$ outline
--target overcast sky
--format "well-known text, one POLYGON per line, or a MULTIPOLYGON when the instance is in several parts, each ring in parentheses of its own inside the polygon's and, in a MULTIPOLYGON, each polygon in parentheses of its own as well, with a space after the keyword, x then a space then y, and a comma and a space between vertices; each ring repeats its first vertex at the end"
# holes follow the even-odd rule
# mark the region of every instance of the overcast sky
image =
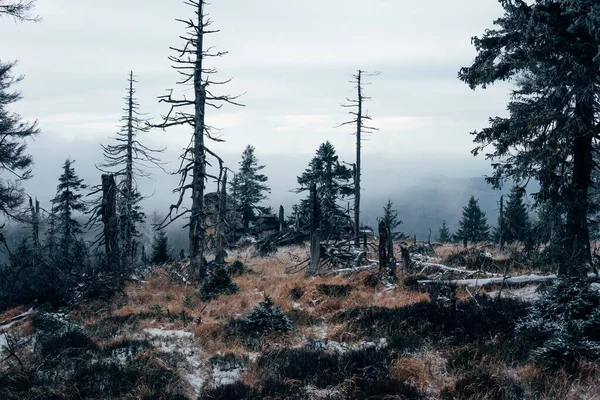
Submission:
MULTIPOLYGON (((432 173, 468 176, 483 168, 485 160, 471 160, 472 137, 468 132, 485 127, 489 116, 503 114, 508 98, 507 85, 474 92, 456 78, 459 67, 469 65, 476 54, 469 39, 489 28, 502 10, 497 0, 428 0, 419 2, 403 0, 214 0, 208 9, 219 33, 208 38, 208 44, 230 54, 213 62, 223 79, 234 78, 223 90, 231 94, 241 94, 245 108, 227 107, 207 114, 208 123, 221 128, 225 143, 212 146, 233 165, 246 144, 253 143, 260 159, 272 161, 266 170, 287 182, 274 187, 294 187, 296 177, 320 143, 330 139, 344 159, 352 161, 354 141, 350 127, 333 129, 349 117, 339 105, 354 94, 349 81, 356 68, 382 72, 371 80, 366 93, 372 97, 367 108, 379 130, 364 146, 368 162, 363 168, 371 175, 396 160, 404 160, 402 175, 413 175, 427 165, 432 173)), ((62 161, 68 156, 77 160, 76 167, 85 178, 98 175, 93 166, 100 158, 99 142, 107 143, 115 131, 120 117, 128 72, 133 70, 139 81, 137 90, 142 111, 156 118, 168 110, 155 100, 179 78, 168 62, 169 46, 180 46, 184 27, 174 19, 192 17, 194 11, 178 0, 38 0, 37 12, 44 19, 39 23, 16 24, 10 20, 0 20, 0 60, 20 60, 15 71, 27 76, 19 86, 24 98, 14 108, 27 119, 38 119, 43 134, 30 146, 36 162, 36 177, 27 187, 31 191, 47 185, 54 189, 62 161)), ((188 128, 165 131, 155 130, 145 140, 151 146, 167 146, 166 158, 173 161, 191 136, 188 128)), ((166 192, 165 184, 154 185, 154 191, 166 192)), ((157 182, 173 182, 157 175, 157 182)), ((372 189, 383 182, 367 182, 372 189)))

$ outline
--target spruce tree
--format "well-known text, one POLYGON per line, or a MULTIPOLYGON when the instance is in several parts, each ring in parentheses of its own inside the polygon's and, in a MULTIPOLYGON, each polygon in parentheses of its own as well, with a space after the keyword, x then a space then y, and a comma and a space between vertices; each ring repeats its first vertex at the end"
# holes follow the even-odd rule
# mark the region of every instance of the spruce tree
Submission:
POLYGON ((487 240, 489 235, 489 227, 486 220, 486 215, 480 208, 477 200, 472 195, 468 203, 463 209, 462 218, 459 224, 459 229, 455 236, 456 239, 463 242, 465 248, 469 242, 479 242, 487 240))
MULTIPOLYGON (((309 191, 312 184, 316 184, 320 213, 321 232, 327 237, 335 231, 352 224, 352 220, 345 211, 339 207, 338 201, 352 194, 354 190, 352 170, 340 163, 334 146, 328 141, 320 145, 314 158, 310 161, 309 166, 302 175, 297 178, 300 188, 296 189, 297 193, 309 191)), ((308 197, 300 202, 301 227, 305 228, 310 226, 311 205, 308 197)))
POLYGON ((155 233, 153 240, 151 260, 152 264, 162 264, 171 261, 169 244, 167 235, 163 230, 157 229, 155 233))
POLYGON ((441 243, 448 243, 452 241, 452 236, 450 231, 447 225, 445 220, 444 220, 439 228, 436 240, 437 241, 441 243))
POLYGON ((57 248, 56 255, 59 261, 71 267, 78 263, 83 261, 84 246, 79 237, 82 232, 80 223, 76 218, 76 213, 85 213, 87 210, 87 206, 83 199, 83 195, 81 191, 87 188, 87 185, 83 184, 83 180, 78 177, 73 167, 74 161, 67 159, 63 165, 63 172, 59 178, 56 195, 52 202, 52 209, 55 216, 54 228, 57 244, 57 248))
POLYGON ((255 149, 252 145, 248 145, 242 154, 239 171, 234 177, 232 185, 235 189, 235 198, 237 209, 241 213, 244 229, 248 229, 251 222, 255 220, 257 210, 261 210, 259 205, 263 200, 267 199, 266 193, 270 193, 270 189, 265 183, 268 179, 266 175, 259 173, 266 166, 258 164, 258 160, 254 153, 255 149))
POLYGON ((31 177, 31 167, 33 162, 31 156, 26 153, 26 145, 25 140, 34 136, 39 133, 36 122, 28 123, 22 120, 20 115, 10 112, 7 107, 21 99, 21 93, 14 91, 10 91, 11 87, 21 81, 22 77, 13 75, 12 70, 16 63, 3 63, 0 59, 0 212, 6 216, 13 217, 23 203, 24 194, 18 183, 31 177))
POLYGON ((530 233, 530 224, 528 212, 523 200, 524 191, 520 187, 514 186, 510 192, 504 213, 503 239, 504 243, 511 243, 517 241, 524 242, 530 233))
POLYGON ((560 274, 584 274, 584 266, 591 258, 588 221, 589 209, 589 191, 592 180, 594 145, 597 129, 596 115, 600 112, 599 96, 600 92, 600 28, 597 3, 585 0, 556 1, 538 0, 531 2, 515 0, 502 2, 505 12, 503 16, 495 21, 496 29, 486 31, 483 36, 472 40, 478 53, 473 65, 460 70, 459 77, 473 89, 480 86, 484 88, 497 81, 514 80, 515 86, 508 106, 509 116, 491 118, 489 127, 474 133, 477 146, 472 152, 476 155, 485 150, 487 158, 491 159, 495 173, 487 180, 498 188, 506 179, 513 179, 519 184, 531 180, 537 181, 541 188, 534 196, 537 206, 550 202, 559 203, 565 214, 565 225, 560 236, 555 237, 555 244, 563 247, 560 274))
POLYGON ((384 208, 384 214, 382 219, 385 221, 386 225, 389 229, 395 239, 400 240, 406 237, 406 236, 403 232, 393 231, 403 223, 398 216, 398 210, 393 208, 393 203, 389 199, 384 208))

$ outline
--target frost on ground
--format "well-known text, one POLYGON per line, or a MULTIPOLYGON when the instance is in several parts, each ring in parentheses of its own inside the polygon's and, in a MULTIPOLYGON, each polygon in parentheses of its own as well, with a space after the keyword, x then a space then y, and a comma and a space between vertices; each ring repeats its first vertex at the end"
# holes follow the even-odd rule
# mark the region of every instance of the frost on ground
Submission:
POLYGON ((173 357, 173 361, 178 369, 182 370, 182 376, 186 379, 193 389, 196 394, 199 394, 207 381, 208 376, 201 357, 202 353, 200 347, 195 344, 193 333, 180 330, 165 330, 154 328, 148 328, 143 331, 153 345, 160 351, 173 357))

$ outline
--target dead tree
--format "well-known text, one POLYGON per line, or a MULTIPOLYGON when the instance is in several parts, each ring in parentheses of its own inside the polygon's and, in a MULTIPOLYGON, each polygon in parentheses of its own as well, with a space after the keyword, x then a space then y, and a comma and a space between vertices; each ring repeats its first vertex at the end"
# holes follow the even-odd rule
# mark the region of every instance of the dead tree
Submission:
POLYGON ((347 104, 343 104, 342 107, 354 109, 349 112, 352 117, 352 119, 337 126, 355 125, 356 129, 356 161, 353 167, 354 173, 354 226, 355 246, 360 247, 360 202, 361 196, 360 192, 361 188, 361 154, 362 142, 367 135, 378 129, 367 125, 366 122, 372 120, 364 108, 364 102, 371 98, 364 95, 364 86, 369 84, 364 82, 363 77, 377 75, 380 73, 368 73, 360 69, 353 76, 351 83, 355 84, 355 88, 357 91, 357 98, 347 98, 347 104))
POLYGON ((194 86, 191 98, 184 96, 176 99, 171 88, 166 95, 159 97, 159 101, 171 105, 168 113, 162 117, 162 123, 154 126, 165 129, 175 126, 189 126, 194 128, 190 143, 181 156, 181 162, 176 174, 180 175, 179 186, 173 191, 179 194, 178 201, 170 207, 169 213, 161 225, 163 227, 185 215, 189 216, 189 237, 190 277, 194 279, 201 279, 207 274, 204 256, 206 231, 204 201, 205 181, 209 178, 219 179, 207 172, 207 156, 211 156, 222 162, 221 158, 206 146, 205 137, 216 142, 223 141, 215 135, 215 131, 207 124, 205 111, 207 106, 218 109, 225 103, 240 105, 235 101, 237 97, 225 95, 216 95, 211 92, 211 86, 221 85, 230 81, 216 81, 210 78, 218 71, 205 65, 205 61, 210 58, 223 56, 227 52, 215 52, 211 47, 205 48, 204 40, 206 35, 219 32, 208 28, 212 23, 205 13, 206 2, 202 0, 189 0, 184 3, 194 8, 195 17, 185 20, 177 20, 185 25, 187 33, 181 37, 184 41, 183 47, 170 47, 177 55, 169 57, 173 67, 183 77, 176 84, 194 86), (180 211, 185 195, 191 191, 192 203, 191 208, 180 211))
POLYGON ((29 203, 31 215, 32 233, 32 237, 33 247, 35 251, 39 250, 40 246, 39 232, 40 220, 40 206, 39 202, 36 197, 35 203, 35 207, 31 196, 29 199, 29 203))
POLYGON ((120 257, 118 241, 119 234, 117 213, 116 198, 117 187, 115 181, 114 176, 109 174, 104 174, 102 177, 102 200, 101 215, 104 226, 104 240, 107 262, 110 270, 119 271, 120 257))
POLYGON ((116 143, 102 147, 105 161, 97 167, 102 171, 114 175, 120 178, 118 186, 118 201, 119 233, 124 264, 129 265, 133 262, 135 250, 134 239, 139 236, 137 225, 144 222, 145 216, 139 204, 143 198, 137 188, 136 182, 138 178, 151 176, 146 172, 148 167, 157 166, 162 168, 162 164, 156 154, 164 152, 164 148, 152 149, 142 144, 138 135, 149 131, 147 122, 139 111, 139 103, 135 97, 134 76, 130 71, 126 97, 124 98, 126 105, 123 110, 124 114, 121 120, 123 124, 115 139, 116 143))
POLYGON ((321 259, 320 248, 320 232, 319 200, 318 201, 316 184, 313 183, 310 188, 311 216, 311 229, 310 252, 310 264, 309 273, 312 277, 317 275, 321 259))
POLYGON ((10 1, 0 0, 0 18, 4 16, 11 17, 16 21, 21 22, 36 22, 40 21, 40 17, 30 14, 35 6, 35 0, 14 0, 10 1))
POLYGON ((220 184, 219 193, 218 220, 216 230, 216 250, 215 263, 222 266, 225 262, 225 258, 226 254, 224 248, 224 242, 227 208, 227 170, 225 170, 220 184))
POLYGON ((279 210, 278 220, 279 224, 279 230, 280 232, 284 230, 284 226, 285 222, 284 217, 284 209, 283 205, 280 205, 279 210))
POLYGON ((504 205, 503 198, 503 194, 500 199, 500 206, 499 227, 499 240, 500 250, 504 250, 504 205))
POLYGON ((390 229, 389 228, 384 220, 379 220, 379 240, 380 238, 379 247, 379 274, 382 278, 385 274, 391 283, 396 283, 396 265, 393 248, 393 241, 390 229))

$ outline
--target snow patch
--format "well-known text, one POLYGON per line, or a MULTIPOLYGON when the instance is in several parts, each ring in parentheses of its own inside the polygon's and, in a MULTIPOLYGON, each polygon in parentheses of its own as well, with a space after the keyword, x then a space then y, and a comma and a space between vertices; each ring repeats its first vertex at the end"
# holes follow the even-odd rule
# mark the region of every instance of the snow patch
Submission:
POLYGON ((151 336, 155 337, 174 338, 188 338, 190 339, 194 337, 193 333, 180 330, 165 330, 153 328, 144 329, 144 332, 151 336))

